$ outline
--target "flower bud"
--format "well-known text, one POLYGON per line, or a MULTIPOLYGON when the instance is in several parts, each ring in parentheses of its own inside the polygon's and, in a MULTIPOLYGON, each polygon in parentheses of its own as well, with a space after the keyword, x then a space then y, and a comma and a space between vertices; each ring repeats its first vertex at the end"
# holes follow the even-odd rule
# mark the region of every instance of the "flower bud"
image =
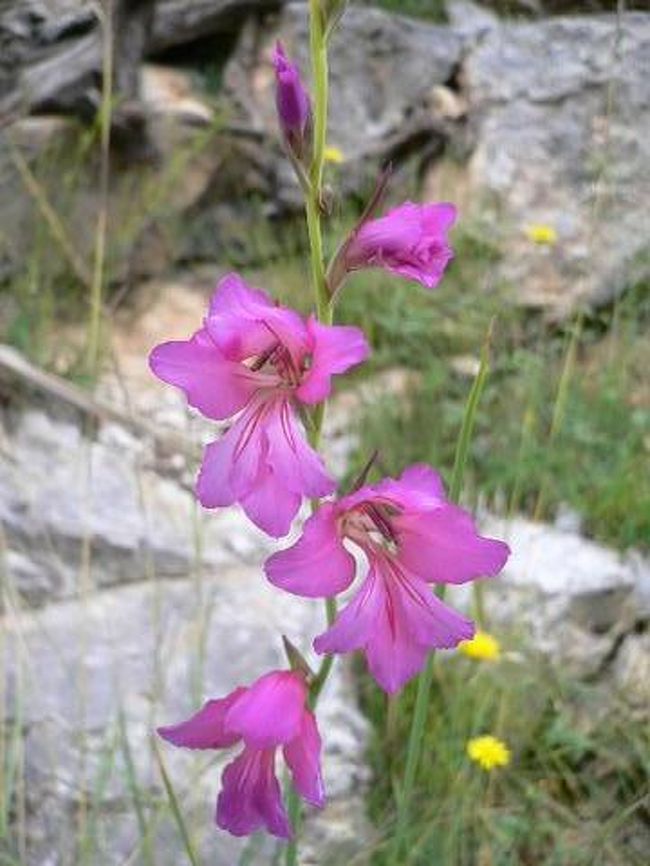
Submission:
POLYGON ((302 83, 297 66, 289 61, 281 43, 277 42, 273 57, 276 80, 276 103, 279 122, 283 137, 292 154, 300 160, 305 156, 310 144, 311 122, 311 110, 309 96, 302 83))

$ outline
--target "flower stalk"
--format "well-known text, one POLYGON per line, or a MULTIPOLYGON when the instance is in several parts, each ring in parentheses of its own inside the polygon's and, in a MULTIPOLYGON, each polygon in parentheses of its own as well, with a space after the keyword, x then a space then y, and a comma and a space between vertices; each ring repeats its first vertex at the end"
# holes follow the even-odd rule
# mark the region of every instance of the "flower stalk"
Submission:
MULTIPOLYGON (((304 193, 309 243, 311 272, 317 318, 322 324, 331 325, 333 321, 333 305, 327 285, 323 248, 322 229, 323 198, 322 184, 327 132, 328 98, 328 68, 327 43, 320 0, 310 0, 309 8, 310 48, 312 70, 313 126, 312 161, 309 174, 309 185, 301 184, 304 193)), ((287 797, 288 813, 294 829, 293 838, 288 842, 285 855, 285 866, 296 866, 298 859, 298 840, 301 821, 301 801, 294 788, 289 784, 287 797)), ((309 700, 310 705, 313 710, 333 666, 333 655, 326 655, 310 687, 309 700)), ((319 448, 326 408, 326 400, 316 406, 313 413, 313 424, 310 434, 310 443, 315 450, 319 448)), ((335 598, 325 600, 326 621, 329 628, 336 617, 337 608, 335 598)), ((311 500, 311 510, 314 514, 318 508, 318 500, 311 500)))

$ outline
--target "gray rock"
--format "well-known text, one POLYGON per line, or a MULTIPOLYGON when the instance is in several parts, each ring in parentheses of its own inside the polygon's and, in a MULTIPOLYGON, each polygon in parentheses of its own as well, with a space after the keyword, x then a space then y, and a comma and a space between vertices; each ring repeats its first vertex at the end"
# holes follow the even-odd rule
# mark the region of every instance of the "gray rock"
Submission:
MULTIPOLYGON (((350 6, 331 41, 330 62, 331 82, 330 91, 329 144, 342 150, 345 164, 335 174, 344 192, 357 194, 373 184, 380 166, 391 160, 397 169, 413 155, 418 166, 440 150, 449 136, 448 119, 436 100, 435 88, 447 84, 453 77, 462 56, 463 38, 453 30, 374 9, 350 6)), ((237 114, 265 135, 265 141, 277 142, 278 135, 273 93, 274 82, 270 57, 276 38, 281 38, 291 56, 298 62, 305 80, 309 81, 310 69, 308 54, 308 17, 306 4, 292 2, 282 11, 276 28, 250 25, 243 33, 237 48, 226 66, 224 77, 225 88, 237 114)), ((246 155, 258 166, 258 173, 265 177, 267 194, 274 194, 280 208, 299 208, 300 202, 298 187, 276 144, 272 152, 265 143, 259 150, 246 155)))
POLYGON ((597 305, 612 301, 628 287, 650 274, 650 224, 645 204, 650 195, 650 16, 639 13, 613 17, 558 19, 532 24, 512 24, 489 32, 467 57, 464 70, 468 98, 476 124, 477 145, 470 162, 468 198, 473 199, 482 219, 496 222, 504 252, 501 274, 512 288, 512 299, 562 315, 582 303, 597 305), (550 225, 558 235, 554 246, 538 246, 525 237, 524 229, 532 224, 550 225))
MULTIPOLYGON (((499 15, 508 16, 523 16, 536 17, 561 14, 589 14, 601 12, 616 12, 619 6, 619 0, 476 0, 477 4, 490 10, 499 15)), ((624 8, 628 10, 645 10, 645 0, 626 0, 624 8)), ((448 7, 456 6, 456 0, 448 0, 448 7)))
POLYGON ((580 536, 517 517, 508 522, 490 518, 481 521, 485 534, 505 539, 509 543, 512 553, 503 573, 497 580, 486 582, 486 603, 492 620, 501 627, 517 632, 528 642, 579 676, 592 676, 599 673, 615 652, 623 635, 648 619, 648 614, 641 602, 649 566, 633 556, 623 557, 612 550, 580 536))
MULTIPOLYGON (((102 31, 96 10, 90 0, 5 0, 0 10, 0 117, 13 113, 18 116, 45 109, 71 111, 87 116, 97 108, 102 76, 102 31)), ((116 0, 112 5, 113 31, 118 37, 114 44, 116 77, 115 84, 121 94, 133 98, 132 84, 137 78, 137 68, 146 56, 212 36, 229 36, 240 28, 248 16, 278 9, 285 0, 128 0, 116 0), (125 92, 121 87, 124 82, 128 82, 125 92)))
MULTIPOLYGON (((79 845, 87 845, 86 854, 96 866, 124 862, 141 841, 134 796, 150 832, 151 857, 162 866, 177 864, 184 854, 164 795, 151 744, 153 727, 185 718, 206 696, 219 696, 283 663, 279 637, 283 632, 309 655, 309 641, 322 626, 320 605, 277 592, 265 582, 258 566, 215 572, 209 569, 193 581, 146 582, 111 590, 77 601, 54 604, 39 612, 14 614, 4 622, 9 728, 24 732, 26 801, 28 812, 26 864, 68 866, 79 861, 79 845), (88 805, 86 828, 74 822, 84 800, 88 805), (70 830, 74 825, 81 829, 81 838, 70 830)), ((362 754, 366 725, 355 706, 354 690, 343 667, 337 667, 324 693, 318 715, 325 745, 324 772, 331 802, 312 833, 307 822, 306 847, 316 843, 323 858, 328 845, 339 845, 337 826, 368 780, 362 754), (329 828, 329 810, 340 819, 329 828)), ((196 848, 213 863, 231 866, 244 846, 213 828, 212 815, 223 756, 194 755, 160 744, 160 748, 196 848)), ((365 825, 355 804, 357 824, 347 827, 347 838, 356 835, 356 851, 364 844, 365 825)))
POLYGON ((638 708, 647 720, 650 709, 650 633, 643 634, 631 634, 626 638, 618 652, 613 668, 614 684, 632 706, 638 708))
POLYGON ((0 511, 10 552, 6 565, 8 586, 29 604, 40 604, 124 582, 191 574, 200 564, 218 567, 259 560, 268 546, 267 540, 237 510, 206 513, 196 507, 191 491, 179 485, 174 478, 161 477, 152 467, 152 456, 146 442, 139 442, 120 428, 106 427, 94 441, 84 438, 76 421, 58 420, 40 410, 30 410, 15 418, 6 418, 7 455, 0 461, 0 511))

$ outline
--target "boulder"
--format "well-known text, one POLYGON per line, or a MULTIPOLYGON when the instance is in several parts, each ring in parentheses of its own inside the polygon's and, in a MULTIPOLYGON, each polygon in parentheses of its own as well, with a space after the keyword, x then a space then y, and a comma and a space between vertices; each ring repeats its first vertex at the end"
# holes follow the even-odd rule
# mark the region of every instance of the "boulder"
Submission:
POLYGON ((503 253, 501 276, 509 285, 513 300, 561 316, 584 304, 596 306, 612 302, 627 288, 650 275, 650 219, 646 205, 650 195, 650 16, 638 13, 621 16, 546 20, 535 24, 513 24, 489 31, 465 60, 463 76, 476 132, 476 145, 468 166, 467 198, 475 204, 469 211, 492 228, 503 253))
MULTIPOLYGON (((102 34, 97 12, 90 0, 7 0, 0 9, 0 119, 12 114, 22 116, 33 111, 56 110, 80 112, 86 115, 97 108, 102 74, 102 34)), ((132 92, 138 68, 145 56, 154 56, 171 48, 212 37, 229 37, 239 29, 249 15, 265 13, 279 8, 285 0, 134 0, 117 0, 113 5, 114 69, 119 92, 123 94, 122 82, 131 82, 125 89, 132 92)))
MULTIPOLYGON (((455 199, 468 226, 476 223, 503 252, 499 275, 514 301, 561 319, 582 305, 597 306, 610 303, 627 288, 650 274, 649 224, 645 201, 650 198, 650 114, 647 81, 650 74, 650 16, 641 13, 549 19, 533 23, 502 22, 486 13, 458 14, 447 28, 374 10, 351 7, 332 41, 329 143, 342 151, 345 165, 330 167, 332 181, 347 195, 367 192, 382 165, 390 161, 398 171, 394 186, 410 188, 424 175, 424 198, 455 199)), ((225 71, 225 85, 235 113, 264 135, 262 144, 242 157, 248 173, 265 180, 256 191, 273 200, 280 213, 300 207, 299 188, 278 149, 270 53, 278 34, 309 79, 306 7, 296 3, 284 8, 275 31, 249 23, 225 71)))
MULTIPOLYGON (((589 677, 603 674, 612 663, 625 636, 650 623, 647 588, 650 577, 650 563, 634 553, 622 555, 574 532, 516 517, 509 521, 485 517, 481 526, 487 535, 505 539, 510 546, 512 554, 502 575, 496 580, 485 583, 486 603, 490 618, 499 628, 516 632, 526 645, 532 645, 576 676, 589 677)), ((460 594, 461 601, 468 593, 464 589, 460 594)))
MULTIPOLYGON (((391 161, 396 170, 414 156, 416 173, 430 157, 440 152, 449 135, 448 124, 462 124, 466 107, 454 100, 454 77, 462 56, 463 38, 451 29, 370 8, 351 6, 331 41, 330 62, 331 78, 330 91, 329 144, 341 151, 344 164, 340 171, 333 165, 332 172, 335 184, 342 184, 343 193, 359 195, 371 188, 381 167, 391 161)), ((298 186, 277 144, 278 135, 274 98, 274 80, 271 56, 276 39, 281 38, 290 56, 298 62, 306 82, 310 78, 307 4, 291 3, 280 14, 276 29, 250 21, 224 71, 225 91, 235 114, 264 135, 264 144, 251 157, 259 162, 260 173, 267 177, 267 194, 274 195, 279 209, 298 209, 301 201, 298 186)))
MULTIPOLYGON (((4 725, 24 750, 24 787, 16 791, 15 808, 27 811, 26 825, 9 830, 8 846, 23 832, 22 844, 29 866, 72 866, 84 856, 96 866, 115 866, 139 855, 161 866, 175 866, 187 857, 171 811, 152 746, 155 726, 184 720, 205 698, 222 695, 272 669, 285 666, 279 635, 284 633, 309 656, 309 641, 323 625, 319 603, 293 598, 270 587, 257 566, 196 570, 192 579, 159 582, 154 578, 68 602, 52 604, 40 612, 13 613, 2 622, 5 678, 4 725)), ((363 760, 367 725, 356 706, 354 688, 345 666, 336 665, 317 712, 324 743, 324 773, 329 802, 321 816, 309 811, 305 832, 304 863, 341 863, 341 856, 357 855, 370 840, 370 831, 363 813, 363 793, 369 774, 363 760), (318 846, 318 859, 308 852, 318 846)), ((221 770, 233 753, 192 754, 157 741, 199 861, 224 866, 235 864, 248 844, 216 829, 212 821, 221 770)), ((272 841, 265 838, 254 862, 269 862, 274 851, 272 841)))

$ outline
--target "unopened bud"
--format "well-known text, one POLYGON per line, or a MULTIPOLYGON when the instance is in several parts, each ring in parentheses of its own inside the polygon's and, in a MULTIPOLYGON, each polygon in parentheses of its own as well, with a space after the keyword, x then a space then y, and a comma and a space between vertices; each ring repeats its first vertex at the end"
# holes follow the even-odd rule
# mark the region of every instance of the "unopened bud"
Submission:
POLYGON ((311 108, 309 96, 302 83, 298 67, 289 61, 282 45, 279 41, 273 55, 276 83, 276 103, 279 123, 284 140, 292 155, 300 161, 305 160, 311 144, 311 108))

